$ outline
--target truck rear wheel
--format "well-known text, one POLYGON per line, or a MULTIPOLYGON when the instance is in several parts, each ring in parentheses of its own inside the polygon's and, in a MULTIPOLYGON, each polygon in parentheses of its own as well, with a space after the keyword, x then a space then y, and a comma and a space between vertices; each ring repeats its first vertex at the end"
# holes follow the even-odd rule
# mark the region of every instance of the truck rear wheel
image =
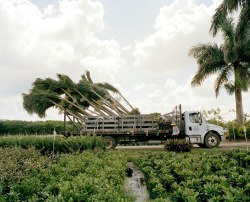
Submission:
POLYGON ((205 139, 205 143, 206 147, 211 148, 219 147, 218 146, 220 142, 220 138, 219 140, 218 134, 217 136, 215 133, 210 132, 210 133, 206 135, 205 139))
POLYGON ((105 136, 104 138, 105 146, 106 149, 114 149, 115 148, 117 144, 115 139, 113 137, 109 136, 105 136))

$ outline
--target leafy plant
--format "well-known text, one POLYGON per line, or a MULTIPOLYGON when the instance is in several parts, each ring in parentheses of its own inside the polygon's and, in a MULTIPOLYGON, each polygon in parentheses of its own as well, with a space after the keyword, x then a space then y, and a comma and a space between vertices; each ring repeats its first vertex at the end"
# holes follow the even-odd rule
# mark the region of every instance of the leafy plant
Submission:
POLYGON ((169 139, 165 141, 165 149, 169 151, 182 152, 187 152, 191 151, 192 145, 188 140, 184 139, 169 139))
MULTIPOLYGON (((144 153, 137 161, 137 165, 144 173, 151 198, 156 200, 164 198, 171 198, 172 201, 250 201, 249 187, 250 171, 238 165, 234 156, 239 152, 233 151, 228 152, 208 154, 206 153, 181 153, 171 152, 158 154, 157 152, 149 154, 144 153)), ((245 154, 242 158, 246 158, 246 151, 245 154)))
POLYGON ((0 197, 1 201, 84 201, 88 202, 97 201, 125 201, 129 202, 134 200, 125 192, 124 182, 126 166, 126 156, 121 153, 112 152, 100 150, 88 151, 82 153, 64 154, 56 155, 56 162, 51 160, 47 157, 42 156, 40 153, 33 148, 27 150, 19 148, 0 148, 1 155, 6 160, 0 159, 1 170, 0 177, 0 197), (28 164, 20 164, 19 160, 26 162, 31 162, 28 164), (12 173, 14 176, 11 180, 7 180, 12 173), (2 167, 2 163, 7 166, 2 167))
POLYGON ((54 137, 53 135, 41 136, 26 136, 21 135, 17 136, 8 136, 0 137, 0 147, 13 147, 13 146, 17 147, 26 148, 33 147, 41 151, 41 153, 45 154, 46 153, 51 154, 54 150, 54 153, 64 153, 77 152, 81 152, 88 149, 103 148, 104 150, 105 146, 104 142, 102 138, 103 137, 91 136, 75 136, 69 137, 67 138, 62 136, 58 136, 54 137))

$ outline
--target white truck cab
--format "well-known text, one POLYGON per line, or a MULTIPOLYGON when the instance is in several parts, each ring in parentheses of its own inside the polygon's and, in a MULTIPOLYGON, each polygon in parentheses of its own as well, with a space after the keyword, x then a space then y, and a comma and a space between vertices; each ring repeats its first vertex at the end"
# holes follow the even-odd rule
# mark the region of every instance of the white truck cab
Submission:
POLYGON ((183 119, 184 128, 186 136, 190 139, 191 143, 196 144, 197 144, 202 147, 202 146, 210 148, 213 148, 218 146, 220 142, 225 140, 225 135, 226 131, 223 127, 216 125, 212 124, 208 124, 200 112, 189 112, 187 111, 183 113, 183 119))

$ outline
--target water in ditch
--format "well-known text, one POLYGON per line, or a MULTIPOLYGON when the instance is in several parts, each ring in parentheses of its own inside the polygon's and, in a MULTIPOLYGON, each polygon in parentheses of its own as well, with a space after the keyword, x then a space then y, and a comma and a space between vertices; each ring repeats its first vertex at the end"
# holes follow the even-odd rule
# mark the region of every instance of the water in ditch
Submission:
POLYGON ((145 179, 143 174, 132 162, 128 162, 127 165, 127 176, 125 180, 125 185, 126 189, 130 195, 131 195, 135 198, 135 202, 149 202, 149 194, 145 183, 145 179))

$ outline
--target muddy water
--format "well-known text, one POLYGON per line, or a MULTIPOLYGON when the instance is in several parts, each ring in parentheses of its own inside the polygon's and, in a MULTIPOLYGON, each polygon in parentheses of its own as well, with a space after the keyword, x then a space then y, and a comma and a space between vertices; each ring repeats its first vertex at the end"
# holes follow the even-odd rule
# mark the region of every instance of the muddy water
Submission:
POLYGON ((129 173, 133 175, 129 177, 126 177, 125 184, 126 190, 134 197, 136 202, 149 202, 149 196, 146 185, 145 184, 145 179, 143 173, 140 171, 138 169, 132 162, 128 162, 127 165, 127 167, 131 169, 132 171, 133 172, 129 173))

